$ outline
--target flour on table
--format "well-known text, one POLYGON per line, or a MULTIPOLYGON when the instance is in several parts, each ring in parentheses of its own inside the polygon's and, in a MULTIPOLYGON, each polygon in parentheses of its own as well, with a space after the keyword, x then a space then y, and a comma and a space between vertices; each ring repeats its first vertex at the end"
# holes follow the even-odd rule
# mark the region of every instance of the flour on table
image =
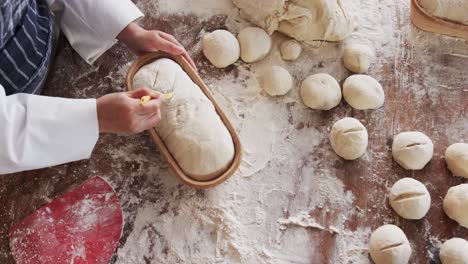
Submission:
MULTIPOLYGON (((336 59, 342 56, 342 47, 334 43, 321 42, 313 48, 301 43, 303 49, 300 56, 292 64, 281 59, 280 44, 289 38, 275 32, 271 37, 272 47, 267 57, 257 63, 245 64, 239 61, 230 66, 233 70, 217 70, 211 66, 201 69, 201 76, 235 127, 241 139, 244 151, 239 171, 227 181, 216 188, 203 191, 196 191, 179 183, 163 162, 151 164, 143 170, 152 175, 143 188, 121 196, 126 221, 131 227, 126 239, 117 252, 117 263, 143 263, 147 260, 157 263, 271 263, 275 264, 292 263, 310 263, 311 259, 320 258, 319 246, 323 236, 334 236, 333 255, 329 259, 334 263, 369 263, 367 245, 371 229, 361 227, 349 228, 350 221, 355 215, 366 216, 353 205, 355 197, 338 177, 333 165, 340 160, 329 147, 327 135, 329 124, 319 124, 321 115, 301 104, 298 84, 312 73, 332 73, 339 83, 349 74, 336 59), (271 97, 264 94, 256 77, 265 68, 272 65, 281 66, 290 72, 296 82, 285 96, 271 97), (289 219, 300 216, 302 212, 308 212, 316 223, 328 230, 323 230, 290 224, 282 228, 277 219, 289 219), (320 153, 320 159, 314 159, 312 153, 320 153), (220 73, 212 77, 211 72, 220 73)), ((153 16, 167 16, 185 14, 194 16, 202 23, 208 23, 213 16, 226 18, 225 29, 235 34, 250 24, 239 16, 239 11, 230 0, 200 0, 196 6, 190 0, 156 1, 143 6, 153 16)), ((349 37, 356 38, 369 36, 370 43, 379 55, 377 60, 390 57, 393 53, 386 45, 395 45, 392 41, 393 27, 388 21, 394 4, 387 0, 377 5, 373 1, 363 0, 354 3, 359 12, 352 12, 364 23, 349 37), (379 18, 375 13, 382 14, 386 19, 379 18)), ((188 30, 184 25, 174 25, 175 36, 181 36, 188 30)), ((113 158, 125 158, 124 152, 133 151, 123 146, 122 153, 113 153, 113 158)), ((331 25, 330 32, 319 33, 330 37, 339 35, 331 25)), ((197 54, 201 53, 201 45, 197 44, 189 51, 197 54)), ((206 32, 203 28, 197 36, 200 40, 206 32)), ((124 189, 131 189, 131 181, 124 189)), ((383 180, 374 175, 374 181, 383 180)))

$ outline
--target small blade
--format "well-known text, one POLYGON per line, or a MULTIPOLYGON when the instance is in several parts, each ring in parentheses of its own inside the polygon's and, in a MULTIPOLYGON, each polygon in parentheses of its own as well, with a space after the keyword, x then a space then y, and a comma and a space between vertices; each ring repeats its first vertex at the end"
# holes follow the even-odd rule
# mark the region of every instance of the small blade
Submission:
POLYGON ((173 97, 174 93, 175 92, 169 92, 171 93, 167 93, 163 94, 163 100, 169 100, 173 97))
POLYGON ((151 97, 149 96, 143 96, 142 98, 141 96, 140 103, 142 105, 143 105, 150 101, 151 99, 151 97))

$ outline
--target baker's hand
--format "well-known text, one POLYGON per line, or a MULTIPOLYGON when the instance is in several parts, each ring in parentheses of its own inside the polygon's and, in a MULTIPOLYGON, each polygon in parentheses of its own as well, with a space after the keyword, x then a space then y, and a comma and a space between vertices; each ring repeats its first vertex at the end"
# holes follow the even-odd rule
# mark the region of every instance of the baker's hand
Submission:
POLYGON ((144 54, 150 52, 162 51, 174 55, 181 55, 191 64, 194 69, 196 69, 195 64, 183 46, 171 35, 161 31, 155 30, 146 30, 142 28, 133 22, 123 29, 120 33, 117 38, 122 42, 135 54, 139 56, 144 54))
POLYGON ((135 134, 151 128, 157 125, 161 119, 160 107, 162 100, 161 94, 149 89, 140 89, 128 92, 114 93, 105 95, 97 99, 97 111, 99 127, 99 132, 102 133, 127 134, 135 134), (140 98, 147 95, 153 99, 144 104, 140 104, 140 98))

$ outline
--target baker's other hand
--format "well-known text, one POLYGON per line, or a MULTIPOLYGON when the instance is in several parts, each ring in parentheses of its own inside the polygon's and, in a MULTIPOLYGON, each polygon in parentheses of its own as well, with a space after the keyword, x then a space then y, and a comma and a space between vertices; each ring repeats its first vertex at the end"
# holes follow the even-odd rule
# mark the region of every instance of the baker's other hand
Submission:
POLYGON ((162 100, 162 94, 149 89, 142 88, 133 91, 108 94, 97 99, 97 110, 99 129, 99 133, 130 134, 136 134, 153 127, 157 125, 161 119, 160 107, 162 100), (150 96, 151 100, 144 104, 140 103, 140 99, 144 96, 150 96))
POLYGON ((132 52, 138 56, 140 56, 150 52, 162 51, 174 55, 181 55, 191 64, 194 69, 197 69, 193 61, 183 46, 171 35, 161 31, 155 30, 146 30, 140 27, 140 26, 133 22, 123 29, 117 38, 127 46, 132 52))

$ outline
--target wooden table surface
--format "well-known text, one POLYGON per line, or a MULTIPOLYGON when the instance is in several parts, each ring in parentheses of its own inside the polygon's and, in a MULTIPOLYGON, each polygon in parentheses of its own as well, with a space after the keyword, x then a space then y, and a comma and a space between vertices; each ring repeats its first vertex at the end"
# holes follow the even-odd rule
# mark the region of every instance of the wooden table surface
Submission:
MULTIPOLYGON (((413 252, 411 263, 439 263, 437 241, 443 241, 454 236, 468 238, 468 229, 460 227, 446 216, 441 208, 443 198, 449 187, 466 182, 465 179, 453 177, 446 168, 443 155, 448 145, 462 141, 468 142, 468 42, 422 32, 410 25, 407 1, 384 1, 394 20, 394 30, 390 43, 377 50, 377 61, 369 73, 382 83, 386 94, 385 106, 377 111, 355 111, 343 102, 333 111, 320 113, 308 110, 299 102, 288 103, 288 112, 300 111, 308 114, 304 119, 291 118, 290 125, 299 130, 315 127, 325 134, 332 121, 345 116, 352 116, 362 121, 368 129, 370 145, 367 158, 350 162, 334 157, 334 161, 323 164, 333 167, 337 177, 354 196, 353 207, 362 210, 363 214, 354 213, 345 221, 344 228, 351 230, 362 228, 374 229, 384 223, 394 223, 401 227, 410 239, 413 252), (426 184, 432 198, 432 206, 427 216, 419 221, 403 220, 391 210, 385 194, 394 182, 401 177, 412 177, 426 184), (405 171, 392 160, 391 147, 393 136, 401 131, 420 130, 432 139, 435 147, 433 160, 421 171, 405 171)), ((122 201, 126 221, 120 247, 124 247, 134 227, 135 211, 146 203, 160 203, 171 199, 165 188, 164 182, 170 175, 160 156, 154 150, 154 144, 147 133, 134 136, 101 135, 91 159, 49 168, 0 176, 0 263, 14 263, 10 254, 7 235, 9 226, 23 218, 68 189, 95 175, 101 175, 112 183, 122 201), (160 163, 157 173, 164 176, 156 176, 144 169, 160 163), (150 193, 142 195, 140 190, 151 182, 153 187, 150 193), (128 201, 131 194, 141 200, 137 203, 128 201)), ((124 90, 123 67, 136 58, 119 43, 109 51, 92 67, 84 63, 62 37, 58 50, 57 57, 44 95, 77 98, 90 98, 124 90)), ((182 42, 191 53, 204 78, 222 79, 224 75, 237 73, 238 64, 223 70, 212 68, 202 55, 199 46, 201 32, 225 27, 226 15, 217 15, 201 20, 194 15, 152 15, 150 0, 139 0, 138 5, 148 15, 140 21, 146 28, 157 28, 173 34, 182 42)), ((330 233, 309 231, 308 240, 315 241, 309 249, 310 259, 304 263, 332 263, 336 244, 336 236, 330 233)), ((315 150, 302 157, 293 157, 305 164, 310 160, 331 156, 331 149, 327 140, 323 140, 315 150)), ((356 210, 351 208, 339 208, 329 215, 312 205, 301 209, 308 210, 312 217, 330 222, 346 210, 356 210)), ((287 198, 289 206, 284 213, 285 218, 292 214, 292 209, 303 203, 292 188, 287 198)), ((311 59, 311 74, 325 64, 343 68, 339 57, 334 60, 325 62, 311 59)), ((305 171, 299 169, 291 172, 290 179, 295 187, 304 184, 305 171)), ((111 262, 127 263, 124 256, 116 254, 111 262)), ((157 263, 151 256, 132 263, 157 263)), ((183 192, 191 189, 179 183, 175 187, 183 192)), ((202 197, 211 191, 197 191, 196 195, 202 197)))

